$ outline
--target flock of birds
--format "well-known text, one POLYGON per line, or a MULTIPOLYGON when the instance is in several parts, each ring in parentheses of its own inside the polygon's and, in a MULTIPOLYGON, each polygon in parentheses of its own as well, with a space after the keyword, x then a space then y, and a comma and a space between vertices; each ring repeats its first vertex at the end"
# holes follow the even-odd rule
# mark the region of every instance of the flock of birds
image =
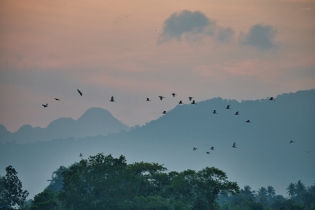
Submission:
MULTIPOLYGON (((189 101, 194 105, 198 105, 197 104, 193 98, 194 97, 188 97, 189 101)), ((78 88, 77 90, 78 94, 81 96, 83 96, 83 94, 78 88)), ((111 96, 110 101, 111 102, 115 102, 114 97, 115 96, 111 96)), ((48 103, 44 104, 41 105, 45 108, 49 107, 48 106, 48 103)), ((236 142, 234 142, 232 146, 232 148, 237 148, 236 146, 236 142)), ((159 96, 159 99, 162 101, 165 97, 163 96, 159 96)), ((274 97, 270 97, 269 100, 271 101, 275 101, 274 97)), ((213 110, 212 114, 218 114, 216 110, 213 110)), ((181 99, 178 103, 178 104, 182 105, 183 103, 181 99)), ((193 146, 193 151, 195 151, 199 149, 193 146)), ((79 157, 83 158, 83 155, 84 154, 80 153, 79 157)), ((251 123, 251 121, 249 120, 244 121, 247 123, 251 123)), ((177 95, 174 93, 170 94, 174 97, 177 95)), ((60 99, 58 98, 53 98, 57 101, 60 101, 60 99)), ((227 105, 226 109, 230 109, 230 105, 227 105)), ((235 115, 239 115, 239 111, 236 111, 235 115)), ((167 114, 167 111, 163 111, 162 114, 167 114)), ((296 141, 290 140, 290 144, 295 142, 296 141)), ((209 149, 211 150, 215 150, 213 146, 209 149)), ((148 98, 146 98, 146 101, 152 101, 148 98)), ((314 151, 303 151, 309 153, 314 151)), ((206 153, 207 154, 211 154, 208 150, 206 153)))

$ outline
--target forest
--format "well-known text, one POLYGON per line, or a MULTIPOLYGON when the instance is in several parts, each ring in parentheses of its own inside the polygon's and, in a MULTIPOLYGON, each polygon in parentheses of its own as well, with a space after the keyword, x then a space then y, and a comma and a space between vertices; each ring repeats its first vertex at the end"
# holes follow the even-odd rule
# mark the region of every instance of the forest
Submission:
POLYGON ((86 159, 82 158, 80 162, 73 164, 69 167, 61 166, 54 171, 47 187, 32 199, 27 200, 28 191, 22 189, 22 183, 17 176, 18 172, 11 165, 6 168, 6 174, 0 177, 0 209, 43 210, 91 210, 99 209, 118 210, 122 209, 131 210, 315 210, 315 185, 305 186, 300 179, 295 183, 290 183, 286 189, 288 198, 277 194, 272 186, 261 187, 257 190, 252 190, 250 186, 239 187, 237 182, 229 181, 226 173, 215 167, 207 167, 199 171, 187 169, 181 172, 169 171, 162 165, 157 163, 137 162, 128 165, 125 156, 115 158, 111 155, 100 153, 86 159))

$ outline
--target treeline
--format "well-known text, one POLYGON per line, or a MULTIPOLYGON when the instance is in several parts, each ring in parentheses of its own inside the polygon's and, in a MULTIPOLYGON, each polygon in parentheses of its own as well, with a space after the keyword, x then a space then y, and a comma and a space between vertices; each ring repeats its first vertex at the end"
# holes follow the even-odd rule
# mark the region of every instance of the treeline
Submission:
POLYGON ((207 167, 199 171, 187 170, 180 172, 168 172, 164 166, 157 163, 138 162, 131 164, 127 164, 125 156, 115 158, 110 155, 97 154, 72 165, 68 168, 62 166, 54 172, 47 188, 32 199, 25 202, 28 192, 22 189, 22 185, 16 175, 16 171, 12 172, 13 166, 8 167, 10 173, 0 178, 0 209, 12 209, 17 208, 27 210, 90 210, 99 209, 118 210, 122 209, 131 210, 246 210, 269 210, 273 209, 286 210, 304 210, 315 209, 315 186, 306 187, 301 181, 291 185, 287 188, 290 198, 286 198, 276 194, 273 186, 261 187, 257 192, 252 190, 248 185, 241 190, 237 183, 229 181, 226 174, 222 171, 213 167, 207 167), (16 196, 3 196, 13 194, 16 196), (13 198, 19 198, 16 202, 13 198))

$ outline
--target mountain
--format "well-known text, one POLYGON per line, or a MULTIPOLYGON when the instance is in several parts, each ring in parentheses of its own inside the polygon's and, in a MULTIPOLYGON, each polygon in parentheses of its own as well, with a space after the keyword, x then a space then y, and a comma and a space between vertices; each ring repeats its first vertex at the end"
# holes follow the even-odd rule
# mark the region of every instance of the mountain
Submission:
POLYGON ((21 144, 28 143, 33 143, 37 141, 48 141, 53 139, 66 138, 72 137, 79 138, 90 136, 103 135, 118 133, 122 130, 129 130, 130 128, 119 121, 113 117, 111 113, 104 109, 95 107, 89 109, 77 120, 70 118, 60 118, 53 121, 46 128, 34 127, 34 128, 30 125, 24 125, 16 132, 11 133, 2 125, 0 125, 0 143, 4 143, 8 141, 14 141, 21 144))
MULTIPOLYGON (((84 153, 83 159, 101 152, 115 156, 124 155, 129 163, 137 161, 156 162, 163 164, 170 170, 181 171, 187 169, 199 170, 206 167, 214 166, 227 173, 229 180, 238 182, 239 186, 250 185, 253 190, 270 185, 275 188, 277 194, 287 195, 285 189, 291 182, 303 181, 308 187, 314 183, 315 135, 315 90, 307 90, 294 93, 287 93, 276 96, 274 102, 268 99, 236 101, 219 98, 214 98, 204 101, 200 101, 195 105, 179 105, 158 119, 150 122, 143 126, 137 126, 131 130, 105 136, 99 136, 79 138, 56 139, 51 141, 24 145, 9 143, 0 146, 0 175, 4 174, 5 166, 12 165, 19 172, 24 188, 30 191, 31 196, 41 192, 47 185, 53 171, 61 165, 68 166, 80 160, 79 154, 84 153), (237 148, 231 148, 235 141, 237 148), (193 147, 197 147, 199 149, 193 152, 193 147), (217 114, 213 114, 213 109, 217 110, 217 114), (248 119, 252 123, 245 123, 248 119), (213 146, 216 150, 209 150, 213 146), (230 109, 225 108, 230 104, 230 109), (234 115, 238 111, 240 115, 234 115), (205 154, 208 150, 211 154, 205 154)), ((28 130, 30 128, 26 127, 22 129, 28 130)))

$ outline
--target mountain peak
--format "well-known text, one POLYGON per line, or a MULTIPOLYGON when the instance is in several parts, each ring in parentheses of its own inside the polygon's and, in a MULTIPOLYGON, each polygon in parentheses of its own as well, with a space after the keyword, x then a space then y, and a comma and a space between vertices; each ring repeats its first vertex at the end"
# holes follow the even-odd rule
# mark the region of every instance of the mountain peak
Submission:
POLYGON ((93 120, 102 118, 104 119, 109 118, 113 118, 112 114, 107 110, 103 109, 99 107, 94 107, 87 109, 84 113, 78 120, 79 121, 89 119, 93 119, 93 120))

